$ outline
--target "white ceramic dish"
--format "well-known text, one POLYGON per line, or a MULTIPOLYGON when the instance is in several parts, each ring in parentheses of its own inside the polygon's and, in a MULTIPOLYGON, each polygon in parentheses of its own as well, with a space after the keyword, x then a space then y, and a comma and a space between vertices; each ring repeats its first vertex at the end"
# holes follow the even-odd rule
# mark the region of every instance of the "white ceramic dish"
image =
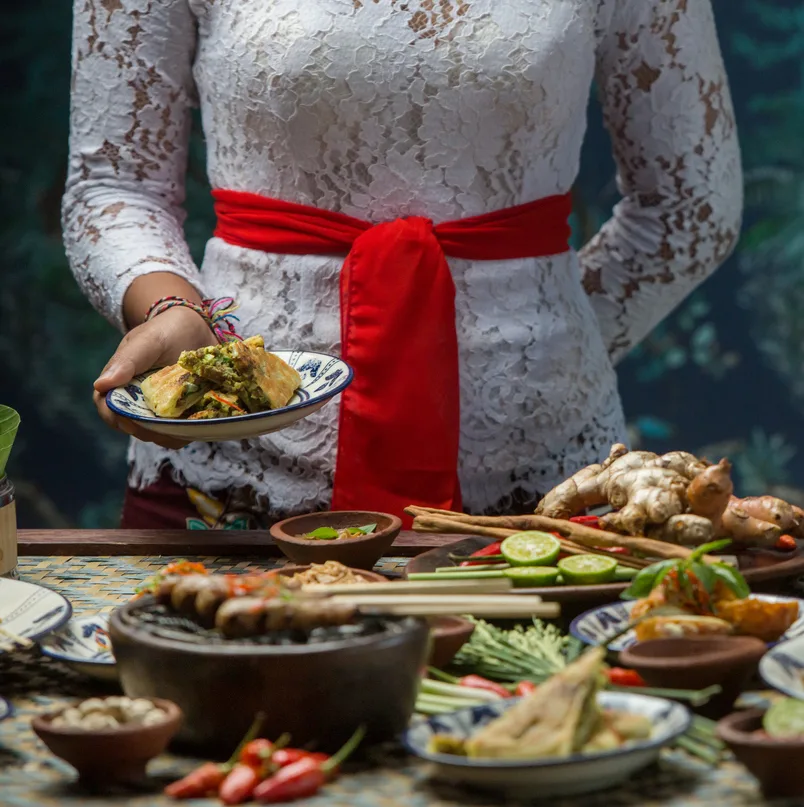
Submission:
POLYGON ((601 707, 648 716, 654 726, 651 738, 616 750, 591 754, 577 754, 567 758, 513 761, 473 759, 429 752, 427 746, 432 735, 438 733, 465 738, 509 708, 516 701, 506 700, 431 718, 416 723, 404 735, 403 742, 411 753, 431 763, 431 775, 439 780, 476 789, 495 791, 511 798, 526 799, 578 795, 616 786, 656 760, 662 747, 669 744, 689 728, 692 714, 682 705, 672 701, 635 694, 615 692, 601 692, 598 697, 601 707))
MULTIPOLYGON (((36 640, 59 628, 69 620, 72 610, 70 603, 63 595, 42 586, 19 580, 0 578, 0 626, 11 634, 32 640, 36 640)), ((0 654, 7 651, 7 647, 10 643, 4 636, 0 635, 0 654)))
POLYGON ((298 351, 271 351, 296 369, 302 377, 302 385, 285 408, 233 417, 207 420, 190 420, 157 417, 145 402, 140 383, 148 374, 138 376, 130 384, 111 390, 106 397, 107 406, 118 415, 137 421, 143 427, 158 433, 186 440, 214 442, 250 438, 281 430, 310 415, 322 407, 325 403, 348 387, 354 377, 351 367, 340 359, 327 354, 298 351))
MULTIPOLYGON (((623 630, 630 621, 630 613, 636 601, 633 601, 619 601, 588 610, 577 617, 571 622, 570 633, 583 642, 590 645, 600 645, 608 638, 623 630)), ((804 601, 791 597, 762 594, 752 594, 751 597, 770 602, 789 602, 794 601, 799 603, 799 617, 779 641, 785 641, 804 634, 804 601)), ((629 632, 610 645, 610 650, 618 652, 636 643, 636 638, 633 632, 629 632)))
POLYGON ((58 631, 49 635, 40 641, 40 648, 43 654, 68 664, 81 673, 102 680, 117 680, 117 670, 108 633, 108 614, 96 614, 91 616, 77 617, 72 619, 58 631))
POLYGON ((759 672, 763 680, 770 686, 793 698, 804 700, 804 634, 794 639, 777 644, 767 652, 760 661, 759 672))
POLYGON ((0 721, 1 721, 13 715, 13 708, 9 701, 4 698, 0 697, 0 721))

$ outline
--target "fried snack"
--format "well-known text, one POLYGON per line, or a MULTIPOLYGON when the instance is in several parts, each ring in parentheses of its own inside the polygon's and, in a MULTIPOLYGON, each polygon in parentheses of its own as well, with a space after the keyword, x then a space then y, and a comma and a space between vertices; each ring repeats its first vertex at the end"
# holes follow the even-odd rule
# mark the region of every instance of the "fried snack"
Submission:
POLYGON ((154 372, 142 381, 141 386, 145 402, 158 417, 177 418, 200 401, 211 385, 179 365, 173 365, 154 372))
POLYGON ((767 642, 777 641, 791 626, 799 616, 799 606, 797 601, 783 602, 770 602, 754 598, 720 600, 715 603, 715 610, 718 615, 732 625, 736 633, 755 637, 767 642))
POLYGON ((686 614, 649 617, 635 625, 634 632, 638 641, 645 641, 653 639, 706 635, 727 635, 733 632, 732 625, 724 619, 686 614))

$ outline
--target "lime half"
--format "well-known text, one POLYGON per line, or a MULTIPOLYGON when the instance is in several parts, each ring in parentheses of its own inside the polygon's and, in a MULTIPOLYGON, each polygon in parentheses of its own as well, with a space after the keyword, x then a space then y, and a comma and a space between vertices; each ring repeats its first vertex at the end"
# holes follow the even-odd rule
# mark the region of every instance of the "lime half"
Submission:
POLYGON ((561 550, 561 545, 558 539, 548 533, 536 531, 528 531, 514 534, 505 539, 501 545, 500 552, 508 563, 512 566, 549 566, 555 563, 561 550))
POLYGON ((588 554, 590 555, 572 555, 559 561, 558 567, 566 583, 580 585, 606 583, 614 579, 617 567, 617 559, 602 556, 588 554))
POLYGON ((783 698, 774 702, 768 709, 763 718, 763 727, 768 734, 773 737, 783 738, 804 737, 804 702, 790 698, 783 698))
POLYGON ((554 585, 558 582, 559 574, 559 569, 552 566, 525 566, 511 568, 504 571, 504 576, 511 579, 513 586, 517 588, 550 586, 554 585))

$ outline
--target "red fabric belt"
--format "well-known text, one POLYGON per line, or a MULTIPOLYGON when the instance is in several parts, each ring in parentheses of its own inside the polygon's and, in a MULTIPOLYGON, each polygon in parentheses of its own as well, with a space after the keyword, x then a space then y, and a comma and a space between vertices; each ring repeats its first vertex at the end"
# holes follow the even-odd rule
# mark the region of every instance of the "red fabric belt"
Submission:
POLYGON ((400 515, 408 504, 461 510, 461 496, 457 473, 460 424, 458 350, 455 322, 455 288, 445 256, 474 260, 499 260, 556 255, 568 251, 571 195, 555 196, 475 217, 437 224, 416 216, 374 225, 339 213, 237 191, 215 190, 216 236, 230 244, 267 253, 345 255, 340 281, 342 356, 354 369, 354 382, 342 395, 337 458, 332 505, 335 510, 374 510, 400 515))

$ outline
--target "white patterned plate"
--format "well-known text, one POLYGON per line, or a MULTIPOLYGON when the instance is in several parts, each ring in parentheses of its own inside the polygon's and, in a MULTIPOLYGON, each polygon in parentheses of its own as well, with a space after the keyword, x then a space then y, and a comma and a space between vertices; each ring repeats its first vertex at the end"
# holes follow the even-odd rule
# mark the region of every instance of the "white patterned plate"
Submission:
POLYGON ((103 680, 117 680, 117 670, 108 634, 108 614, 103 614, 73 618, 60 630, 51 634, 38 643, 43 654, 69 664, 79 671, 89 676, 103 680))
MULTIPOLYGON (((27 639, 36 640, 64 625, 70 618, 72 611, 70 603, 63 595, 42 586, 14 579, 0 578, 0 626, 10 633, 27 639)), ((0 634, 0 655, 4 652, 3 648, 8 643, 0 634)))
POLYGON ((9 701, 4 698, 0 697, 0 721, 1 721, 13 715, 13 708, 9 701))
POLYGON ((350 366, 340 359, 327 354, 298 351, 272 351, 279 357, 296 369, 302 377, 302 385, 285 408, 232 417, 206 420, 192 420, 157 417, 145 402, 140 383, 148 374, 138 376, 130 384, 110 390, 106 397, 107 406, 118 415, 137 421, 140 425, 155 432, 190 441, 223 441, 250 438, 281 430, 308 416, 322 407, 326 402, 346 389, 352 381, 353 372, 350 366))
POLYGON ((801 635, 794 639, 777 644, 767 652, 760 661, 759 672, 763 680, 770 686, 793 698, 804 700, 804 636, 801 635))
MULTIPOLYGON (((623 630, 630 621, 630 614, 636 600, 615 602, 586 611, 574 619, 570 625, 570 634, 588 645, 600 645, 608 638, 623 630)), ((799 616, 779 641, 785 641, 804 634, 804 601, 797 598, 763 594, 752 594, 751 597, 769 602, 789 602, 794 601, 799 603, 799 616)), ((610 645, 610 651, 618 652, 636 643, 636 638, 633 632, 629 632, 610 645)))
POLYGON ((689 728, 692 716, 687 708, 676 702, 637 694, 614 692, 601 692, 597 700, 603 708, 648 716, 653 726, 651 739, 630 744, 617 750, 536 760, 485 760, 429 752, 428 745, 431 737, 437 733, 466 738, 509 708, 516 701, 504 700, 423 720, 410 727, 403 737, 403 743, 411 753, 432 763, 434 777, 451 783, 500 792, 510 797, 525 799, 577 795, 616 786, 656 760, 662 747, 669 744, 689 728))

